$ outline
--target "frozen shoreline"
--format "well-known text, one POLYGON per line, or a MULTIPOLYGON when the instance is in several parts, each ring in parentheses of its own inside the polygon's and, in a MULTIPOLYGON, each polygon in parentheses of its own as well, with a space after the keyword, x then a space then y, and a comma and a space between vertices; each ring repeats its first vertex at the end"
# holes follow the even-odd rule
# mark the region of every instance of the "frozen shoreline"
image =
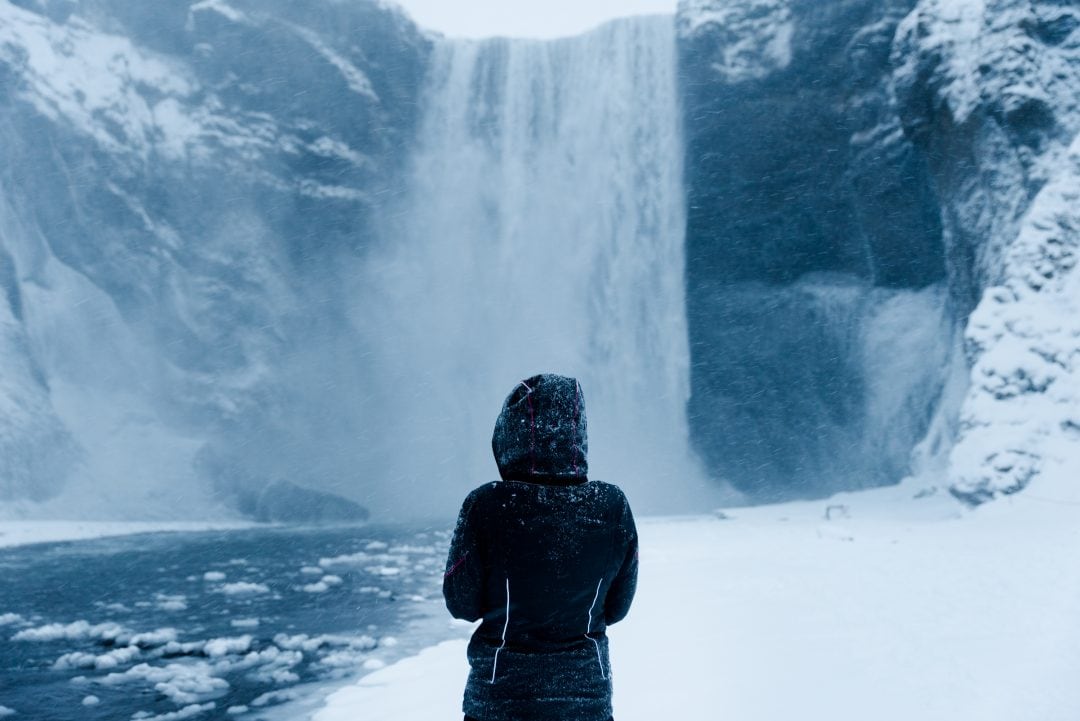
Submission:
POLYGON ((92 540, 102 538, 145 533, 190 532, 243 529, 266 525, 242 520, 205 521, 59 521, 9 520, 0 522, 0 548, 10 548, 34 544, 70 541, 92 540))
MULTIPOLYGON (((639 593, 628 619, 610 629, 615 690, 615 718, 621 721, 651 721, 660 717, 713 721, 724 718, 899 721, 977 718, 987 721, 1074 721, 1080 711, 1080 625, 1074 610, 1080 594, 1080 568, 1074 562, 1080 547, 1080 510, 1007 499, 976 513, 967 513, 942 493, 912 502, 909 487, 813 502, 732 510, 727 521, 712 517, 641 519, 642 563, 639 593), (823 520, 825 507, 833 505, 833 520, 823 520)), ((444 641, 330 694, 313 721, 409 721, 458 717, 467 670, 464 639, 444 641)))

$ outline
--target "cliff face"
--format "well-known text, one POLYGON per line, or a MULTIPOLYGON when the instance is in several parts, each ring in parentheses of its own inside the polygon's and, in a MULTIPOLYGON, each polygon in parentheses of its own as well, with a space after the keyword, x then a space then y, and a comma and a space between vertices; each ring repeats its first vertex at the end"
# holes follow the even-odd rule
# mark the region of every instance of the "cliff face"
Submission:
POLYGON ((892 84, 890 54, 895 29, 914 4, 909 0, 853 0, 826 3, 796 0, 757 0, 743 3, 696 0, 679 5, 680 59, 687 144, 687 259, 688 317, 693 358, 690 411, 696 443, 713 471, 757 496, 821 495, 836 490, 895 481, 906 472, 910 450, 927 429, 948 360, 951 330, 944 296, 932 289, 948 277, 938 201, 927 164, 903 130, 892 84), (876 397, 882 383, 894 386, 888 402, 876 397), (897 367, 898 355, 922 355, 921 360, 897 367))
POLYGON ((970 312, 964 338, 971 383, 960 413, 959 437, 949 460, 953 494, 972 503, 1015 492, 1041 476, 1047 489, 1075 483, 1066 479, 1080 464, 1080 281, 1075 270, 1080 223, 1080 9, 1063 2, 964 1, 922 0, 900 26, 893 52, 896 84, 905 130, 929 162, 943 209, 943 226, 954 295, 970 312))
MULTIPOLYGON (((332 493, 363 502, 372 484, 427 475, 391 472, 383 436, 400 435, 412 408, 385 392, 402 419, 388 423, 382 378, 428 374, 432 363, 469 368, 479 388, 508 370, 480 371, 486 337, 460 338, 461 317, 488 316, 491 297, 522 291, 522 282, 492 294, 453 270, 470 242, 486 239, 503 197, 518 252, 502 254, 493 276, 515 278, 526 250, 534 268, 558 265, 610 225, 612 262, 565 311, 521 300, 539 315, 596 317, 599 330, 575 331, 603 361, 587 365, 603 377, 646 378, 632 369, 663 366, 671 387, 648 381, 614 417, 638 428, 639 399, 655 393, 679 413, 686 386, 679 283, 655 267, 677 268, 678 251, 657 259, 656 236, 678 246, 682 214, 671 150, 679 143, 674 106, 681 101, 686 199, 686 320, 689 331, 689 434, 712 476, 726 478, 754 499, 805 497, 896 481, 913 470, 912 451, 946 457, 952 492, 971 504, 1019 490, 1038 479, 1060 484, 1080 462, 1080 276, 1074 271, 1080 230, 1080 9, 1050 0, 683 0, 677 14, 678 89, 667 80, 640 98, 613 80, 606 31, 553 49, 585 48, 589 69, 606 63, 611 97, 585 87, 574 108, 498 116, 521 143, 474 153, 431 104, 433 43, 398 10, 377 0, 199 0, 0 0, 0 500, 4 513, 165 516, 204 515, 222 505, 259 515, 269 506, 333 506, 332 493), (536 181, 499 183, 493 170, 461 172, 482 161, 501 173, 561 161, 597 173, 588 188, 617 188, 615 201, 565 189, 567 172, 553 172, 558 193, 536 181), (602 128, 609 111, 651 101, 668 109, 673 127, 659 133, 618 120, 619 134, 602 128), (563 156, 534 144, 547 126, 587 140, 563 156), (529 222, 519 208, 547 198, 558 209, 529 222), (420 228, 397 264, 370 263, 409 241, 409 226, 420 228), (440 304, 428 333, 410 304, 440 304), (447 304, 432 276, 468 301, 447 304), (662 278, 649 300, 628 301, 653 281, 662 278), (424 107, 433 119, 430 134, 416 133, 424 107), (386 478, 357 478, 359 469, 381 469, 386 478), (553 236, 573 241, 558 253, 553 236)), ((453 75, 461 117, 485 120, 481 139, 498 128, 482 83, 514 82, 515 109, 557 98, 581 73, 551 74, 548 61, 502 68, 493 60, 475 80, 453 75)), ((529 335, 516 344, 571 348, 560 336, 529 335)), ((617 46, 628 69, 644 53, 641 39, 617 46)), ((609 423, 613 448, 630 436, 609 423)), ((525 58, 545 56, 539 45, 524 43, 525 58)), ((473 268, 495 268, 484 250, 473 268)))
POLYGON ((785 284, 814 271, 844 272, 884 287, 922 287, 944 278, 939 212, 925 165, 903 133, 891 85, 890 49, 895 28, 913 4, 912 0, 819 2, 791 0, 758 0, 746 3, 711 2, 682 3, 678 19, 681 36, 681 76, 687 137, 690 277, 719 284, 749 280, 785 284))
POLYGON ((294 393, 273 370, 335 333, 344 303, 335 265, 359 251, 372 235, 379 195, 392 191, 414 126, 416 98, 430 43, 400 11, 377 2, 326 1, 302 7, 290 2, 154 2, 27 0, 0 3, 0 293, 0 332, 3 336, 0 445, 0 499, 83 498, 102 513, 132 493, 167 506, 174 500, 234 495, 244 468, 228 468, 208 450, 198 457, 204 472, 193 471, 193 456, 208 438, 241 440, 268 408, 294 393), (95 492, 124 476, 114 499, 95 492), (207 477, 221 481, 217 489, 206 489, 207 477))
MULTIPOLYGON (((1074 271, 1077 237, 1080 12, 1069 3, 998 0, 865 0, 824 4, 786 0, 741 3, 695 0, 681 4, 682 70, 688 139, 688 302, 693 358, 693 413, 697 442, 714 471, 748 487, 780 488, 817 467, 819 476, 860 470, 857 461, 830 467, 826 458, 842 456, 867 433, 864 397, 881 380, 895 385, 911 412, 942 415, 948 475, 952 493, 971 504, 1019 490, 1036 478, 1062 478, 1069 464, 1076 468, 1080 288, 1074 271), (968 390, 958 408, 942 406, 939 396, 894 376, 876 376, 837 340, 839 328, 859 333, 858 313, 841 320, 810 297, 793 295, 809 273, 836 272, 877 290, 944 286, 943 314, 924 313, 912 329, 938 323, 943 340, 960 327, 964 354, 935 353, 911 335, 893 349, 925 367, 924 384, 946 377, 948 367, 967 368, 968 390), (747 442, 744 418, 796 430, 747 442), (787 329, 783 351, 763 350, 768 324, 787 329), (754 282, 768 284, 769 291, 744 300, 754 282), (776 458, 805 459, 780 468, 776 458)), ((871 482, 893 482, 909 470, 903 457, 927 426, 890 426, 896 461, 871 482)), ((818 493, 830 489, 820 483, 793 492, 818 493)))

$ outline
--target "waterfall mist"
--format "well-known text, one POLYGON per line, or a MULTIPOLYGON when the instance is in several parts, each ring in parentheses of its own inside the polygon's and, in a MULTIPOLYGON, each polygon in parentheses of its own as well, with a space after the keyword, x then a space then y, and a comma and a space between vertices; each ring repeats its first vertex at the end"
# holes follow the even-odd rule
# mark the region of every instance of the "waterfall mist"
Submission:
POLYGON ((707 508, 717 492, 706 483, 688 444, 689 354, 685 311, 683 151, 675 76, 675 36, 672 17, 644 17, 613 22, 583 36, 548 42, 519 40, 443 41, 435 48, 411 170, 404 195, 387 204, 381 241, 358 274, 353 323, 367 342, 366 393, 374 421, 366 432, 368 474, 382 478, 368 503, 374 511, 445 513, 471 487, 498 477, 489 446, 492 426, 504 396, 520 378, 547 371, 577 376, 583 385, 590 422, 590 476, 620 484, 639 508, 656 512, 707 508))

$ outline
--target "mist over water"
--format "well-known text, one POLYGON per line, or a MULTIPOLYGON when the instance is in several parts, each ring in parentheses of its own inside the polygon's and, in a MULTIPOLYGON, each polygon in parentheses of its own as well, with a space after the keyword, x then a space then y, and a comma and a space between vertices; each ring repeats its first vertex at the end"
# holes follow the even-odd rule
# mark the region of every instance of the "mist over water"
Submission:
POLYGON ((503 399, 517 381, 542 371, 578 376, 584 389, 589 420, 590 477, 619 483, 639 509, 657 512, 706 508, 716 490, 707 486, 688 443, 689 354, 685 311, 683 149, 677 98, 674 25, 671 16, 619 20, 582 36, 549 42, 522 40, 442 41, 435 49, 406 192, 388 207, 381 240, 360 273, 353 322, 369 342, 368 396, 380 419, 369 438, 371 472, 385 479, 368 502, 374 511, 438 513, 456 505, 468 489, 498 477, 490 448, 491 429, 503 399))

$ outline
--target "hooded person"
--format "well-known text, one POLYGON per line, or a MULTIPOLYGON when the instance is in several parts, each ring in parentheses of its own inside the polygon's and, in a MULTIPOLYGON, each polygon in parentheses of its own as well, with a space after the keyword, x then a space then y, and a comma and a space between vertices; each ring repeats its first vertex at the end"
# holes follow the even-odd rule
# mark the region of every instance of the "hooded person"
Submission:
POLYGON ((467 719, 482 721, 605 721, 612 716, 612 688, 606 627, 626 617, 635 591, 638 565, 638 538, 628 501, 618 486, 588 479, 586 418, 581 387, 574 378, 545 373, 520 382, 505 400, 491 442, 501 479, 473 490, 464 501, 451 542, 443 586, 447 608, 455 618, 480 622, 467 647, 470 670, 462 704, 467 719))

